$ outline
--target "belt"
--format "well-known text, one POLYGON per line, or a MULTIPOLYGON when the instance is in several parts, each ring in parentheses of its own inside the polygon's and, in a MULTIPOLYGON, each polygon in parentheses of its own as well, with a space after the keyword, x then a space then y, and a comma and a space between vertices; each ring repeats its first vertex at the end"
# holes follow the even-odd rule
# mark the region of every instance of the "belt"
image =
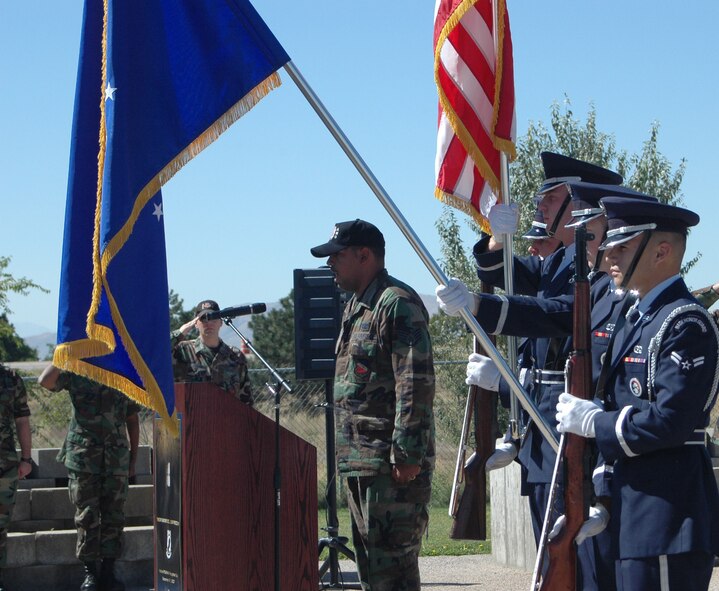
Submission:
POLYGON ((537 385, 544 384, 554 385, 561 384, 561 385, 565 384, 565 374, 563 370, 552 370, 532 369, 534 370, 529 370, 533 383, 537 385))

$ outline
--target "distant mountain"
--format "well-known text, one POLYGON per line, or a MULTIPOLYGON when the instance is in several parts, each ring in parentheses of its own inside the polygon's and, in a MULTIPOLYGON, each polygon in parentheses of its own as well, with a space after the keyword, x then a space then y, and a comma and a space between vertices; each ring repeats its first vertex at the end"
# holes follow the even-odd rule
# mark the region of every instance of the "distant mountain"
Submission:
POLYGON ((25 339, 34 335, 40 335, 40 334, 52 332, 52 329, 32 322, 12 322, 18 335, 22 338, 25 339))
POLYGON ((23 339, 27 345, 35 349, 38 354, 38 359, 42 360, 48 358, 56 342, 56 332, 44 332, 42 333, 23 337, 23 339))

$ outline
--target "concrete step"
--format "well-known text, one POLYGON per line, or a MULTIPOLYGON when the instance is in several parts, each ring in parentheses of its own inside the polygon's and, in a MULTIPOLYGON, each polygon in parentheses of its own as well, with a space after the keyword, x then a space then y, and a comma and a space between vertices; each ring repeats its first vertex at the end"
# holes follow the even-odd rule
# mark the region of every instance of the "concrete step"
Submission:
MULTIPOLYGON (((17 491, 16 504, 14 508, 10 525, 10 531, 36 531, 54 529, 68 529, 73 527, 73 520, 75 509, 69 498, 67 488, 34 488, 17 491)), ((153 485, 130 485, 125 508, 125 512, 129 523, 139 524, 144 523, 148 525, 152 523, 153 507, 153 485)))
MULTIPOLYGON (((36 565, 53 565, 64 564, 71 565, 77 563, 75 552, 77 533, 75 529, 66 530, 31 532, 9 532, 8 537, 8 567, 24 567, 36 565)), ((131 526, 125 528, 123 550, 120 558, 127 561, 139 561, 153 558, 153 526, 131 526)))
MULTIPOLYGON (((67 469, 55 460, 58 449, 33 449, 32 455, 36 465, 30 478, 20 481, 8 534, 8 565, 3 570, 3 578, 8 589, 24 591, 77 591, 83 579, 83 566, 75 556, 77 534, 74 524, 75 509, 69 498, 67 487, 67 469)), ((139 449, 137 484, 130 485, 125 508, 126 522, 122 555, 116 563, 116 573, 129 589, 151 589, 153 581, 153 490, 151 468, 151 449, 146 446, 139 449)))
MULTIPOLYGON (((34 533, 12 532, 8 534, 8 565, 3 571, 4 581, 9 589, 19 589, 23 591, 63 591, 67 589, 78 589, 82 579, 82 566, 75 556, 75 549, 77 534, 75 529, 54 531, 43 531, 34 533)), ((116 565, 117 576, 128 586, 152 586, 153 555, 153 526, 125 527, 123 551, 116 565)))

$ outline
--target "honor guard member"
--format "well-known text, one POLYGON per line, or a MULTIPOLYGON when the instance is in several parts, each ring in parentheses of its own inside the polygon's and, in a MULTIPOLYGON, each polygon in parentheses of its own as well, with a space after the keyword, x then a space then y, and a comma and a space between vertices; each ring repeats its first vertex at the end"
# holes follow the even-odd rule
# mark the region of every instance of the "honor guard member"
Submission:
POLYGON ((220 339, 219 332, 223 322, 220 318, 210 320, 204 317, 208 312, 219 311, 220 307, 215 300, 203 300, 195 308, 196 316, 177 330, 171 332, 174 382, 210 382, 238 398, 242 402, 252 406, 253 398, 246 358, 240 350, 229 346, 220 339), (193 328, 198 330, 200 336, 188 341, 187 336, 193 328))
POLYGON ((614 329, 598 380, 604 410, 596 402, 581 400, 568 393, 561 394, 557 409, 558 430, 594 439, 604 460, 612 464, 610 526, 616 561, 616 580, 619 591, 639 591, 659 589, 708 590, 715 555, 719 554, 719 495, 705 443, 705 430, 719 384, 719 333, 713 319, 689 292, 680 274, 688 227, 696 225, 700 218, 690 210, 659 203, 608 198, 602 200, 608 219, 608 234, 602 246, 613 282, 636 291, 639 299, 614 329))
POLYGON ((18 480, 26 477, 32 471, 31 444, 31 432, 29 420, 30 412, 27 402, 27 394, 22 378, 14 371, 0 364, 0 591, 6 591, 2 579, 2 571, 7 565, 7 531, 15 501, 18 480), (19 460, 16 450, 15 434, 21 451, 19 460))
POLYGON ((51 391, 68 390, 72 405, 72 415, 66 439, 56 459, 68 468, 68 488, 70 499, 75 506, 75 523, 77 530, 76 557, 84 563, 85 577, 80 591, 123 591, 126 586, 115 577, 114 566, 121 553, 125 514, 124 510, 130 478, 134 476, 139 439, 139 424, 138 413, 140 406, 118 391, 88 379, 49 365, 39 377, 39 384, 51 391))
MULTIPOLYGON (((571 196, 572 221, 566 226, 573 229, 579 225, 584 225, 593 237, 587 244, 588 265, 592 266, 590 299, 594 324, 592 351, 593 368, 598 371, 603 353, 606 349, 606 336, 611 328, 612 314, 621 308, 624 293, 615 293, 609 289, 611 282, 606 273, 599 270, 600 255, 599 246, 606 234, 606 219, 599 201, 608 194, 615 194, 617 198, 656 201, 655 198, 621 186, 595 184, 577 181, 566 183, 571 196)), ((557 339, 563 342, 563 356, 573 349, 572 342, 574 292, 552 297, 505 296, 476 294, 473 309, 480 324, 490 333, 517 336, 533 339, 557 339)), ((610 553, 608 534, 604 533, 579 548, 585 589, 597 588, 603 591, 613 588, 613 560, 610 553)), ((506 385, 500 380, 498 369, 488 357, 472 354, 467 369, 467 382, 491 389, 499 389, 507 398, 506 385)), ((590 509, 591 518, 578 539, 578 543, 600 532, 606 525, 608 514, 601 500, 590 509)), ((487 462, 487 469, 501 468, 509 464, 516 455, 516 445, 508 435, 487 462)), ((539 402, 540 410, 552 425, 551 410, 546 405, 555 405, 564 383, 563 379, 549 385, 543 382, 539 402)), ((608 491, 603 470, 597 470, 594 475, 596 498, 607 497, 608 491)), ((526 384, 528 369, 519 377, 526 384)), ((562 512, 561 501, 555 507, 557 515, 562 512)), ((526 366, 526 350, 521 358, 526 366)), ((526 438, 522 445, 523 451, 527 445, 526 438)))
POLYGON ((418 560, 422 536, 427 527, 432 474, 435 458, 433 404, 435 385, 431 342, 428 327, 428 312, 413 288, 388 275, 384 266, 385 244, 381 232, 371 223, 358 219, 337 224, 329 241, 310 250, 314 257, 326 257, 339 287, 354 294, 345 307, 336 349, 337 356, 334 389, 334 402, 337 422, 336 445, 339 472, 346 477, 356 563, 363 591, 417 591, 420 587, 418 560))

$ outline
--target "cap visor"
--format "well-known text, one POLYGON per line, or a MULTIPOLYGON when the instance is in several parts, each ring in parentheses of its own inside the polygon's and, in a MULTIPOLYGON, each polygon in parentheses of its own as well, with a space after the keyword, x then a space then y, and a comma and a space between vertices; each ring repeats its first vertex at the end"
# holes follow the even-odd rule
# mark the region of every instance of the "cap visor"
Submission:
POLYGON ((311 248, 310 251, 313 256, 318 258, 328 256, 336 253, 347 247, 333 242, 327 242, 327 243, 311 248))
POLYGON ((574 228, 578 226, 586 224, 593 220, 604 216, 604 213, 598 213, 598 214, 582 216, 576 217, 569 223, 565 225, 565 228, 574 228))
POLYGON ((618 235, 606 240, 599 246, 599 250, 605 250, 619 245, 629 241, 642 233, 644 230, 639 231, 628 234, 618 235))

